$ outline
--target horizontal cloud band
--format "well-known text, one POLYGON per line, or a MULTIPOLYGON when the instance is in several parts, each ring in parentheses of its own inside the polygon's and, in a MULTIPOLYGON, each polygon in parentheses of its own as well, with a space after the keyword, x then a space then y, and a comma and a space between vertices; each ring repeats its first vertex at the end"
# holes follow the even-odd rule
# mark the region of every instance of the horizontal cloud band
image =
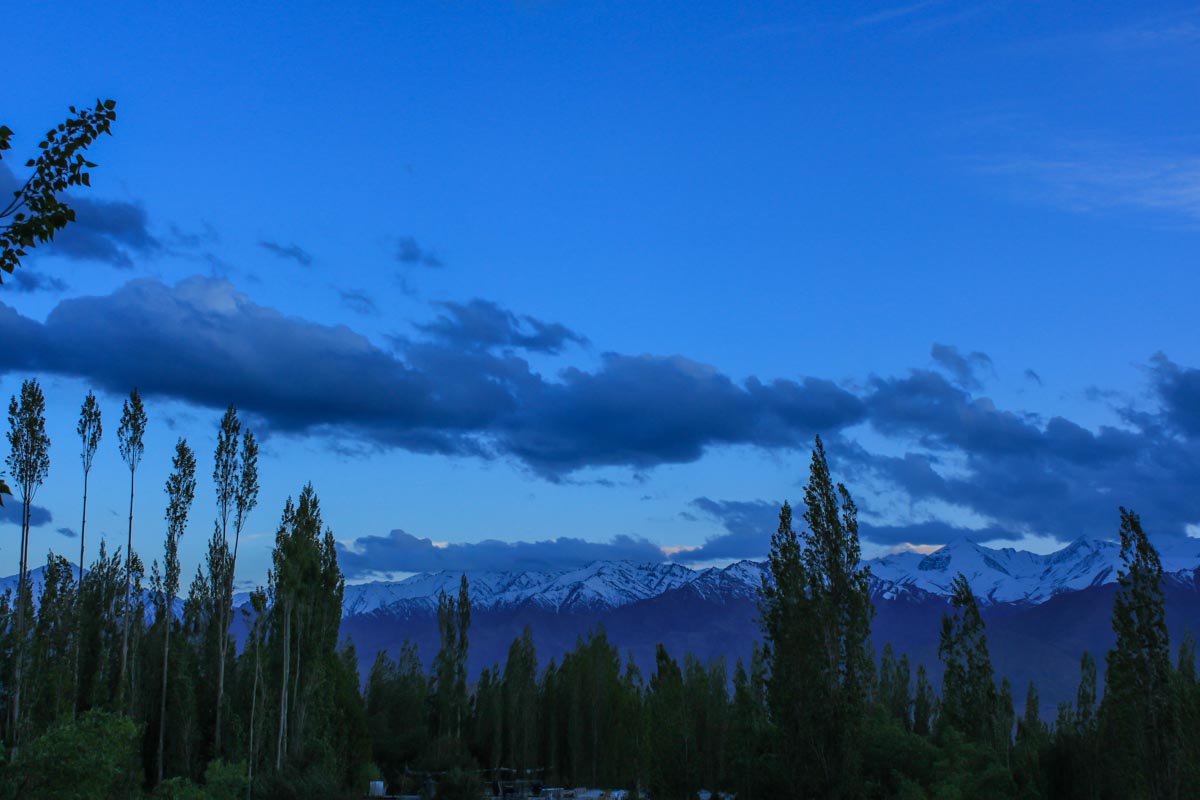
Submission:
MULTIPOLYGON (((120 395, 131 389, 219 409, 232 401, 276 431, 355 438, 374 447, 515 459, 546 479, 559 480, 588 467, 615 466, 636 469, 696 461, 715 446, 748 445, 774 451, 806 449, 817 432, 826 437, 836 471, 856 489, 898 489, 912 503, 933 503, 985 520, 987 538, 1013 538, 1033 533, 1065 539, 1108 532, 1116 504, 1133 505, 1161 533, 1180 534, 1200 517, 1200 372, 1155 355, 1146 368, 1154 401, 1152 409, 1118 408, 1121 424, 1090 430, 1070 420, 1006 410, 975 394, 993 368, 990 357, 935 344, 930 361, 940 370, 915 369, 900 377, 872 377, 856 392, 820 378, 736 380, 711 367, 680 356, 601 354, 594 368, 569 367, 549 377, 534 370, 527 353, 556 354, 587 339, 564 326, 514 314, 488 301, 441 305, 441 316, 385 349, 345 326, 330 326, 292 317, 255 303, 225 281, 195 277, 170 287, 154 280, 134 280, 107 296, 65 299, 40 323, 0 303, 0 370, 75 375, 120 395), (880 455, 862 448, 846 430, 861 423, 902 446, 905 456, 880 455)), ((680 558, 696 560, 761 556, 773 525, 774 504, 739 506, 701 498, 690 510, 720 521, 726 532, 680 558)), ((863 535, 881 542, 942 540, 963 530, 949 523, 864 524, 863 535)), ((646 542, 615 542, 616 547, 643 553, 661 552, 646 542)), ((868 503, 861 505, 872 521, 887 517, 868 503)), ((539 556, 519 549, 519 558, 534 563, 539 556)), ((362 547, 386 546, 369 538, 362 547)))

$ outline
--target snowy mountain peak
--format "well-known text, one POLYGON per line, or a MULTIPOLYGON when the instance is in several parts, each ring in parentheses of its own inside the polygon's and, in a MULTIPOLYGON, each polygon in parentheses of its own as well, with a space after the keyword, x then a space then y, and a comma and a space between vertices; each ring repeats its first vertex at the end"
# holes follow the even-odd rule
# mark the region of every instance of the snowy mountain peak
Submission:
MULTIPOLYGON (((873 593, 885 599, 948 595, 952 581, 960 573, 966 576, 980 602, 1038 604, 1062 593, 1114 582, 1120 569, 1119 546, 1113 541, 1079 538, 1054 553, 1038 554, 1013 548, 992 548, 962 537, 928 554, 910 548, 865 561, 871 572, 873 593)), ((562 613, 607 611, 682 590, 710 600, 755 598, 767 571, 764 563, 745 560, 720 568, 694 569, 672 562, 641 564, 625 561, 598 561, 579 567, 541 571, 467 571, 471 604, 479 610, 517 609, 523 606, 562 613)), ((409 615, 435 612, 440 592, 457 595, 462 572, 447 570, 414 575, 398 581, 346 585, 343 606, 343 616, 371 614, 409 615)), ((1200 539, 1176 537, 1156 541, 1165 574, 1188 578, 1200 568, 1200 539)), ((30 570, 36 604, 41 594, 44 568, 30 570)), ((0 592, 15 591, 16 576, 0 579, 0 592)), ((248 595, 235 595, 235 606, 248 602, 248 595)))
MULTIPOLYGON (((1081 537, 1052 554, 1038 554, 1009 547, 991 548, 964 536, 929 554, 909 549, 866 561, 871 571, 873 592, 884 598, 927 595, 946 596, 955 577, 963 573, 982 602, 1039 604, 1058 594, 1115 581, 1120 567, 1117 543, 1081 537)), ((764 563, 741 561, 725 567, 694 570, 676 563, 635 564, 630 562, 595 562, 584 567, 548 572, 468 572, 472 603, 481 608, 511 608, 526 604, 548 610, 567 612, 612 609, 684 588, 706 597, 754 597, 767 570, 764 563)), ((456 591, 460 573, 444 572, 414 576, 402 582, 347 586, 346 614, 434 609, 438 590, 456 591)), ((1200 539, 1165 539, 1158 544, 1166 574, 1191 574, 1200 564, 1200 539)))

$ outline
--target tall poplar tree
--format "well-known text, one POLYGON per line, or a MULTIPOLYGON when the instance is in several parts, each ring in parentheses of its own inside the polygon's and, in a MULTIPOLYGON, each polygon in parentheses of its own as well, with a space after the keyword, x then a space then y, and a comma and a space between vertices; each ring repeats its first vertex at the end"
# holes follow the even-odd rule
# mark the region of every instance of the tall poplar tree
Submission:
POLYGON ((505 758, 508 766, 520 771, 536 767, 538 740, 537 656, 531 628, 527 625, 519 638, 515 639, 509 649, 503 675, 503 695, 505 728, 507 732, 505 758))
POLYGON ((1001 715, 1000 698, 994 680, 994 673, 986 641, 985 628, 976 600, 966 578, 960 574, 951 583, 951 601, 955 614, 944 614, 938 653, 944 665, 942 698, 939 726, 951 726, 971 741, 992 746, 998 741, 1001 715))
POLYGON ((163 650, 162 683, 156 775, 156 783, 162 783, 165 740, 169 670, 170 636, 174 622, 173 607, 175 597, 178 591, 181 571, 178 554, 178 543, 186 529, 188 516, 194 497, 196 485, 196 460, 185 439, 178 439, 172 470, 166 482, 168 501, 166 513, 167 528, 164 552, 164 570, 162 603, 159 613, 163 627, 163 650))
POLYGON ((216 625, 216 656, 217 692, 215 708, 214 753, 221 754, 225 669, 228 635, 226 590, 232 568, 228 539, 229 518, 233 509, 239 468, 238 449, 240 426, 235 407, 231 403, 221 421, 214 458, 213 480, 217 503, 217 518, 209 548, 210 583, 214 591, 215 606, 211 624, 216 625))
MULTIPOLYGON (((81 439, 81 458, 83 470, 83 491, 80 536, 80 557, 78 565, 78 585, 81 589, 83 582, 83 574, 86 555, 86 534, 88 491, 89 476, 103 431, 101 412, 94 393, 89 391, 81 408, 80 416, 77 426, 77 432, 81 439)), ((76 636, 76 645, 74 657, 74 691, 78 700, 79 682, 79 660, 80 638, 76 636)), ((77 629, 82 630, 82 604, 77 604, 77 629)))
POLYGON ((1163 572, 1159 556, 1143 530, 1137 513, 1120 507, 1120 536, 1122 569, 1118 572, 1118 589, 1114 599, 1112 624, 1117 640, 1108 654, 1105 692, 1099 713, 1111 779, 1127 796, 1171 797, 1176 770, 1173 755, 1176 720, 1171 700, 1171 666, 1163 587, 1163 572))
POLYGON ((257 467, 258 443, 250 430, 243 432, 235 405, 231 404, 222 418, 214 460, 213 479, 217 497, 217 520, 210 548, 210 580, 217 606, 213 620, 217 627, 217 699, 215 711, 214 753, 221 754, 226 665, 230 640, 228 632, 232 617, 233 588, 240 535, 250 512, 256 506, 259 488, 257 467), (231 520, 234 534, 233 548, 229 546, 228 536, 231 520))
POLYGON ((856 506, 844 485, 832 483, 823 444, 816 437, 805 494, 807 532, 800 538, 792 528, 791 508, 785 503, 769 556, 770 580, 764 579, 760 612, 766 638, 770 676, 768 685, 773 715, 780 727, 795 792, 833 798, 855 792, 859 774, 858 728, 862 724, 871 659, 868 640, 873 609, 869 597, 869 570, 861 565, 856 506))
POLYGON ((467 674, 468 635, 471 613, 467 577, 463 574, 457 596, 447 594, 444 590, 439 593, 437 615, 440 637, 440 649, 434 661, 431 678, 434 701, 435 730, 443 745, 461 746, 463 739, 463 725, 468 713, 467 674))
POLYGON ((31 600, 28 582, 28 553, 32 504, 38 490, 48 474, 50 440, 46 432, 44 396, 37 380, 23 381, 19 401, 15 396, 11 399, 8 412, 10 453, 5 461, 16 485, 22 502, 21 532, 17 608, 17 629, 16 666, 11 715, 14 746, 19 742, 22 688, 26 638, 25 623, 31 600))
POLYGON ((126 677, 128 670, 128 652, 133 572, 133 555, 132 540, 135 480, 136 472, 144 452, 143 439, 147 423, 147 416, 138 390, 134 387, 129 399, 124 402, 122 417, 118 432, 120 454, 130 471, 130 494, 126 559, 126 587, 124 605, 121 664, 119 676, 118 697, 124 698, 126 677))

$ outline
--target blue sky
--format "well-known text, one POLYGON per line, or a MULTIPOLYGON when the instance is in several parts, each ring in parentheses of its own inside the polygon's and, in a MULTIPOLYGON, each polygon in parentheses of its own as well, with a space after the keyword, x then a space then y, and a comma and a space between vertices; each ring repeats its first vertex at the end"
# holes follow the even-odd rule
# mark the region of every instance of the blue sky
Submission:
MULTIPOLYGON (((313 480, 353 578, 434 568, 557 566, 603 557, 663 558, 662 547, 692 564, 763 555, 778 502, 800 499, 813 435, 823 435, 836 471, 859 499, 868 552, 966 535, 1045 550, 1079 535, 1110 536, 1119 504, 1134 505, 1157 535, 1200 534, 1200 341, 1195 324, 1200 208, 1200 12, 1176 3, 957 3, 768 4, 660 3, 623 8, 578 3, 72 4, 8 9, 0 121, 17 131, 0 182, 17 180, 40 135, 76 104, 108 96, 120 102, 113 136, 94 146, 93 189, 75 199, 80 221, 0 287, 2 397, 37 375, 47 391, 53 462, 30 552, 78 552, 80 469, 74 423, 88 387, 100 393, 107 433, 95 468, 88 541, 124 542, 128 477, 115 450, 121 398, 135 383, 146 395, 152 425, 139 482, 134 545, 148 562, 161 555, 165 478, 175 437, 187 436, 208 478, 220 412, 233 401, 264 442, 261 499, 238 570, 241 582, 263 582, 282 501, 313 480)), ((211 482, 203 480, 182 551, 189 574, 201 556, 215 510, 211 482)), ((1 523, 0 569, 15 571, 17 526, 1 523)))

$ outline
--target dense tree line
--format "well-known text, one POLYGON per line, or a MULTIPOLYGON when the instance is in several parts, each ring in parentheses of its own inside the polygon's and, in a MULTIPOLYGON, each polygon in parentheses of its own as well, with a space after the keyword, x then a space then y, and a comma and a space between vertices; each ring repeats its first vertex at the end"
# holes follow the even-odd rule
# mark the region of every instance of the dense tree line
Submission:
MULTIPOLYGON (((282 508, 267 581, 236 605, 232 584, 239 541, 258 496, 257 443, 231 406, 220 423, 214 460, 213 530, 205 558, 182 597, 178 546, 205 505, 196 493, 196 455, 184 439, 176 443, 166 484, 162 553, 144 554, 99 543, 85 571, 50 553, 36 595, 28 561, 30 508, 50 469, 41 387, 27 380, 9 407, 7 475, 22 506, 18 588, 0 597, 0 734, 3 738, 2 792, 11 797, 337 798, 360 796, 371 779, 384 779, 392 790, 446 797, 477 797, 507 788, 561 785, 623 788, 654 798, 693 798, 701 788, 747 798, 1179 798, 1200 795, 1200 689, 1191 637, 1172 652, 1165 624, 1162 566, 1135 513, 1120 509, 1121 571, 1112 617, 1117 643, 1102 661, 1083 653, 1077 698, 1045 716, 1032 683, 1018 708, 1009 681, 995 674, 976 598, 962 576, 954 582, 939 638, 940 684, 889 645, 876 655, 868 641, 873 614, 867 569, 860 563, 857 510, 846 487, 832 481, 822 443, 816 440, 799 531, 787 503, 781 510, 759 601, 763 640, 746 663, 677 658, 660 645, 653 664, 638 665, 597 627, 560 658, 542 664, 531 629, 514 640, 504 662, 468 676, 471 612, 468 582, 437 600, 440 647, 427 670, 414 646, 378 655, 364 680, 352 643, 338 638, 344 587, 332 532, 323 522, 318 495, 310 484, 282 508), (235 616, 245 628, 241 647, 232 638, 235 616)), ((117 441, 130 473, 130 504, 134 502, 148 414, 136 390, 125 403, 117 441)), ((80 562, 86 559, 87 476, 104 431, 99 405, 89 393, 78 424, 84 480, 80 562)))

